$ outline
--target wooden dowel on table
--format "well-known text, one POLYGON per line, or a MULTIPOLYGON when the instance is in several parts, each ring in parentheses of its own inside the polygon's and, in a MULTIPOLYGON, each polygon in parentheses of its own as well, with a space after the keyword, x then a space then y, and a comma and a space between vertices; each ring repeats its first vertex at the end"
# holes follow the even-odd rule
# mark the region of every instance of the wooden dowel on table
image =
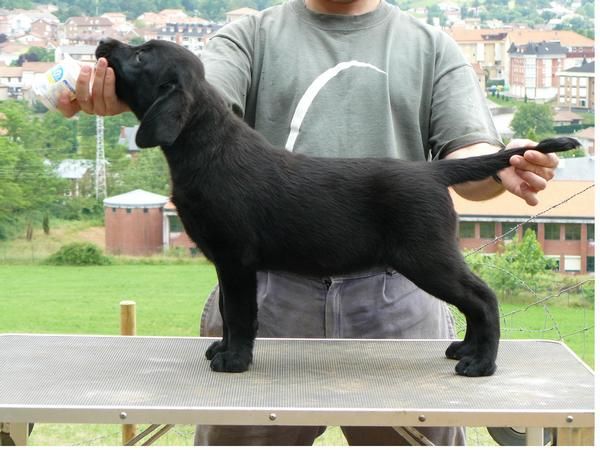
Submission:
MULTIPOLYGON (((136 303, 133 301, 122 301, 120 304, 120 332, 122 336, 136 336, 136 303)), ((136 436, 136 425, 130 424, 126 424, 122 426, 122 442, 124 446, 136 436)))

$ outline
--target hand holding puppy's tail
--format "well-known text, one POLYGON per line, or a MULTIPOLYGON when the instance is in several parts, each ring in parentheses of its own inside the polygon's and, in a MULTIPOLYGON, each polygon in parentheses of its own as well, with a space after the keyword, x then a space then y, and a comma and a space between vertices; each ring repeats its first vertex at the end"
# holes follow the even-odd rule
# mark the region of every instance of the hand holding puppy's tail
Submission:
POLYGON ((505 148, 494 154, 459 159, 455 159, 436 161, 432 163, 438 179, 441 179, 448 186, 470 181, 478 181, 489 177, 508 166, 511 157, 517 155, 522 155, 528 150, 536 150, 544 154, 567 151, 577 148, 581 145, 578 140, 568 137, 561 137, 559 138, 552 138, 543 140, 534 147, 529 147, 505 148))

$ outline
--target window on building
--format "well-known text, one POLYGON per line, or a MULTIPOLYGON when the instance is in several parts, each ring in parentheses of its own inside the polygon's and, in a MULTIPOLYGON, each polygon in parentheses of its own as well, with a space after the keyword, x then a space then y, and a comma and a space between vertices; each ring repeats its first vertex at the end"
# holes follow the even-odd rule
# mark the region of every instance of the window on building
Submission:
POLYGON ((116 207, 112 207, 112 212, 115 213, 116 211, 116 207))
POLYGON ((473 222, 460 222, 459 225, 459 237, 462 238, 474 238, 475 236, 475 223, 473 222))
POLYGON ((544 236, 545 240, 560 240, 560 224, 552 223, 547 223, 545 224, 544 225, 544 236))
POLYGON ((502 223, 502 233, 503 239, 507 241, 512 240, 516 237, 517 233, 517 224, 511 223, 502 223))
POLYGON ((587 237, 588 241, 594 241, 595 239, 595 225, 593 224, 587 224, 587 237))
POLYGON ((565 224, 565 240, 573 241, 577 241, 581 240, 581 225, 579 224, 565 224))
POLYGON ((491 239, 495 238, 495 223, 491 222, 484 222, 480 223, 480 238, 485 239, 491 239))
POLYGON ((560 256, 556 256, 546 255, 546 268, 547 268, 553 271, 558 272, 560 269, 560 256))
POLYGON ((586 263, 586 271, 589 273, 594 273, 595 271, 595 257, 593 256, 587 256, 586 263))
POLYGON ((132 210, 131 208, 126 208, 126 213, 129 214, 133 211, 132 210))
POLYGON ((169 224, 169 231, 172 233, 178 233, 183 232, 183 226, 179 217, 175 215, 170 215, 168 216, 169 224))
POLYGON ((149 211, 149 209, 147 208, 143 208, 143 212, 146 213, 150 212, 149 211))
POLYGON ((565 264, 564 270, 567 272, 581 272, 581 257, 579 256, 569 256, 565 255, 564 260, 564 266, 565 264))

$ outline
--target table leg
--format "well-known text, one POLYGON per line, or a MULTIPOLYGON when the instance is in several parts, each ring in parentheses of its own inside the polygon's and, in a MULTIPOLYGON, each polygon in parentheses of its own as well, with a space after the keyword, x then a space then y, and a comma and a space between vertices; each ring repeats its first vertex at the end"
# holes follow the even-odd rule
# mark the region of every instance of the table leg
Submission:
POLYGON ((526 446, 544 446, 544 428, 538 427, 527 427, 526 430, 526 446))
POLYGON ((594 446, 594 428, 591 427, 587 428, 557 428, 557 445, 562 446, 594 446))
POLYGON ((9 430, 9 435, 14 442, 15 446, 23 446, 27 445, 28 438, 29 432, 29 423, 11 423, 9 430))

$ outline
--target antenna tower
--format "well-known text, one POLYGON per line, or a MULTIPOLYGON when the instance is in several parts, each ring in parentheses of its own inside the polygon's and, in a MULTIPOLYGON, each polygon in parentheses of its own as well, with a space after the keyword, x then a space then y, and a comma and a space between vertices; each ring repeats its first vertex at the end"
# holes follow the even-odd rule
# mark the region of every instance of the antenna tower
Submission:
POLYGON ((104 146, 104 117, 100 116, 96 116, 96 153, 95 176, 96 199, 104 199, 107 195, 106 172, 106 166, 104 146))

